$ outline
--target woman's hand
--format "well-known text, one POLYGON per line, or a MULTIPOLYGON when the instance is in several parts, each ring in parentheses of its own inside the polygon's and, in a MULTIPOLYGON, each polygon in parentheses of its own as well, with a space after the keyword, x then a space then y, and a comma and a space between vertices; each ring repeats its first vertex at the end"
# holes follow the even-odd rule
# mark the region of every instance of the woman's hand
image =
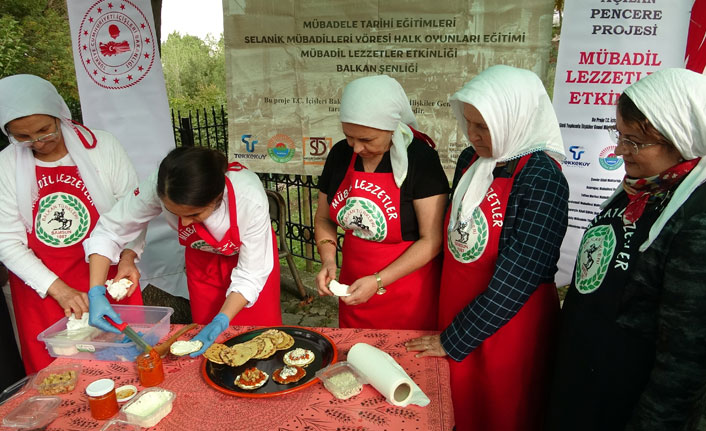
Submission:
POLYGON ((135 263, 136 254, 131 250, 127 249, 122 252, 118 263, 117 272, 114 281, 120 280, 126 278, 133 283, 125 296, 131 296, 138 286, 139 285, 140 273, 135 263))
POLYGON ((368 275, 357 280, 348 288, 349 296, 341 297, 341 300, 348 305, 356 305, 366 303, 372 296, 376 294, 377 288, 377 282, 374 275, 368 275))
POLYGON ((316 283, 318 292, 320 296, 331 296, 334 294, 328 289, 328 285, 331 281, 336 279, 337 268, 335 263, 324 263, 316 277, 316 283))
POLYGON ((415 355, 417 358, 429 356, 439 357, 443 357, 447 355, 440 342, 440 335, 431 335, 419 337, 408 341, 404 344, 408 351, 416 351, 421 352, 415 355))
POLYGON ((88 296, 85 292, 81 292, 69 286, 58 277, 50 286, 46 293, 57 301, 67 317, 74 313, 77 318, 81 318, 82 314, 89 311, 89 305, 88 296))

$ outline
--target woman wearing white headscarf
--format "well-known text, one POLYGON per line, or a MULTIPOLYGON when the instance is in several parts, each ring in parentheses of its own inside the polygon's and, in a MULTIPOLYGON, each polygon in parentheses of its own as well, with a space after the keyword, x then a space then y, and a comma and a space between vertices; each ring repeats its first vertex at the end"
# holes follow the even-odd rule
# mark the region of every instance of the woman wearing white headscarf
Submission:
POLYGON ((340 107, 340 118, 346 139, 337 143, 331 150, 319 181, 318 207, 315 218, 315 235, 323 266, 316 279, 320 295, 332 295, 329 284, 336 276, 337 225, 344 229, 343 258, 339 280, 348 286, 349 296, 341 296, 339 304, 339 326, 390 329, 432 329, 436 327, 443 213, 447 203, 448 183, 431 139, 413 129, 417 127, 407 96, 397 81, 385 75, 358 78, 345 86, 340 107))
POLYGON ((420 337, 407 343, 408 350, 421 352, 417 356, 449 356, 456 430, 538 430, 545 405, 544 389, 559 303, 553 280, 562 240, 567 227, 568 185, 558 165, 564 154, 559 128, 551 103, 539 78, 532 72, 507 66, 494 66, 482 72, 450 98, 460 128, 472 145, 462 153, 457 164, 452 203, 447 216, 439 316, 441 335, 420 337))
POLYGON ((698 412, 697 401, 706 384, 706 227, 706 160, 706 76, 683 69, 665 69, 651 74, 627 88, 618 100, 615 129, 611 131, 616 142, 615 154, 624 157, 626 175, 622 184, 602 206, 602 211, 589 225, 579 248, 573 281, 564 304, 549 415, 549 430, 681 430, 692 414, 698 412))
MULTIPOLYGON (((89 269, 84 256, 82 242, 89 236, 101 213, 108 211, 118 198, 131 192, 137 184, 137 175, 124 150, 113 136, 106 132, 89 129, 72 121, 68 107, 51 83, 34 75, 14 75, 0 80, 0 127, 12 143, 0 153, 0 217, 3 221, 0 231, 0 259, 11 272, 10 283, 24 363, 28 373, 35 372, 52 361, 43 343, 36 338, 39 333, 63 317, 74 313, 78 317, 88 310, 89 269)), ((137 288, 139 273, 134 264, 135 254, 141 252, 142 241, 137 241, 121 255, 120 265, 111 269, 111 277, 118 272, 134 282, 131 293, 137 288)), ((128 304, 142 304, 140 290, 120 302, 128 304)))

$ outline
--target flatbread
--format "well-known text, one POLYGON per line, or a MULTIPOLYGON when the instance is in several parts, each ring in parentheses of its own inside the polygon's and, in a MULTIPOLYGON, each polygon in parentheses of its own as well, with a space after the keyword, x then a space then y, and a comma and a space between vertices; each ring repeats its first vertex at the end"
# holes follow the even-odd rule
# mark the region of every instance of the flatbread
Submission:
POLYGON ((260 339, 264 342, 265 346, 262 351, 261 351, 256 355, 252 357, 259 359, 264 359, 269 357, 273 355, 277 350, 271 338, 267 337, 264 337, 260 339))
POLYGON ((223 344, 219 343, 213 343, 203 354, 208 360, 217 364, 224 364, 220 357, 220 352, 225 349, 229 349, 229 347, 223 344))
POLYGON ((291 348, 294 344, 295 341, 291 335, 285 332, 281 332, 283 333, 284 337, 283 341, 276 346, 277 350, 283 350, 291 348))
POLYGON ((261 353, 265 348, 265 341, 261 339, 256 338, 252 338, 254 339, 239 344, 244 345, 251 345, 256 347, 256 350, 254 355, 253 356, 255 357, 261 353))
POLYGON ((227 365, 235 367, 242 365, 253 357, 257 350, 256 344, 237 344, 228 349, 220 352, 220 358, 227 365))

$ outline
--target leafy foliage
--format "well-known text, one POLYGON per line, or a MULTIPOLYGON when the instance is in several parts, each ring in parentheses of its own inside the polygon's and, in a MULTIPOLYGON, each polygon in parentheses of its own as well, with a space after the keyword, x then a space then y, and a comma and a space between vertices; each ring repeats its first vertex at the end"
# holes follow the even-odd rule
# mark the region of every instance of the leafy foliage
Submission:
POLYGON ((69 102, 79 100, 72 55, 72 45, 65 1, 55 0, 3 0, 0 4, 0 77, 21 73, 38 75, 52 82, 57 88, 60 94, 69 102))
POLYGON ((197 37, 188 35, 181 36, 177 31, 168 35, 166 40, 162 44, 162 62, 170 105, 173 110, 184 112, 201 108, 226 104, 224 41, 222 34, 218 40, 209 35, 206 40, 202 40, 197 37))

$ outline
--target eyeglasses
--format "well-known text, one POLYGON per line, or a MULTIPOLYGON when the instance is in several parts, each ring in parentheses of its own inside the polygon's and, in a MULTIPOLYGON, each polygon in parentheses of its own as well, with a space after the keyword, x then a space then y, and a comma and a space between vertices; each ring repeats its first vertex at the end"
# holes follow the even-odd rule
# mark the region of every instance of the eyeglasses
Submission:
POLYGON ((57 123, 55 123, 56 128, 56 132, 46 134, 32 140, 26 140, 22 141, 18 140, 10 133, 8 137, 10 142, 16 145, 24 147, 30 147, 34 144, 38 142, 45 142, 52 141, 57 138, 60 134, 60 129, 57 123))
POLYGON ((623 144, 626 145, 632 155, 637 155, 639 152, 639 150, 647 147, 660 144, 659 142, 649 143, 637 143, 633 141, 622 136, 615 126, 612 126, 607 129, 612 141, 617 145, 623 144))

